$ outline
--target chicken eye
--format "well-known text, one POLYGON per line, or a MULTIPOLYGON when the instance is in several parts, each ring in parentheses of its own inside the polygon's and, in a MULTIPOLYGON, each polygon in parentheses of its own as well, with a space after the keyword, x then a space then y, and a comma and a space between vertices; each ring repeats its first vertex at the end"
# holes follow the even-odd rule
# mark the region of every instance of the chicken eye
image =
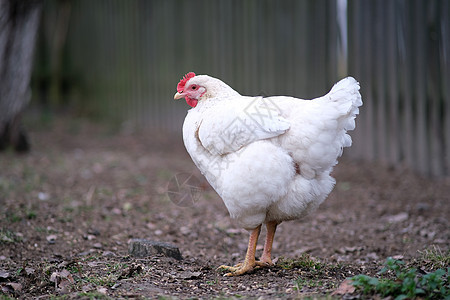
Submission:
POLYGON ((191 88, 193 89, 191 90, 196 90, 197 88, 196 84, 195 86, 194 84, 191 88))

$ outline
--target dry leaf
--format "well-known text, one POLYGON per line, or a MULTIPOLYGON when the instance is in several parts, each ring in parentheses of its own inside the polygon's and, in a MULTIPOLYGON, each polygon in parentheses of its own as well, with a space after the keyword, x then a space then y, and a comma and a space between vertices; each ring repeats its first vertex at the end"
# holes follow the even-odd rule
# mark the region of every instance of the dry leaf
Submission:
POLYGON ((8 282, 10 283, 6 283, 2 288, 2 292, 5 293, 9 293, 20 292, 22 289, 22 285, 20 283, 8 282))
POLYGON ((66 292, 68 291, 70 286, 74 283, 74 280, 71 274, 68 270, 64 269, 63 270, 59 272, 57 271, 52 273, 50 277, 50 281, 55 283, 55 288, 60 291, 66 292))
POLYGON ((34 268, 26 267, 25 270, 25 274, 27 275, 31 275, 35 273, 35 269, 34 268))
POLYGON ((355 287, 352 285, 352 281, 348 279, 346 280, 344 280, 340 285, 331 295, 339 295, 350 294, 354 292, 355 291, 355 287))

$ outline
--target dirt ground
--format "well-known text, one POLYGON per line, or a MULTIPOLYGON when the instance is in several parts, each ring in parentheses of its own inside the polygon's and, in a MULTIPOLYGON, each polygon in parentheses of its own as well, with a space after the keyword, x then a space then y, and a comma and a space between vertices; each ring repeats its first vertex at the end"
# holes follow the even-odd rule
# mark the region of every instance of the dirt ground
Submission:
MULTIPOLYGON (((198 172, 185 151, 180 136, 147 133, 121 134, 107 128, 73 120, 68 120, 43 127, 35 126, 31 128, 33 151, 25 156, 8 151, 0 154, 0 299, 16 298, 55 299, 160 298, 231 298, 248 297, 266 299, 282 298, 327 297, 347 278, 357 274, 375 275, 387 257, 394 256, 408 262, 416 260, 428 249, 438 249, 448 254, 450 243, 450 179, 431 180, 423 178, 406 169, 390 168, 378 164, 341 160, 334 172, 337 182, 336 188, 315 213, 302 220, 283 223, 278 227, 273 252, 277 265, 238 277, 225 277, 216 268, 223 264, 235 264, 244 258, 249 234, 234 224, 221 200, 198 172), (178 260, 158 255, 138 259, 128 254, 128 243, 135 238, 166 242, 178 247, 184 259, 178 260), (190 202, 178 203, 169 193, 176 174, 192 174, 202 191, 190 202)), ((265 232, 263 231, 257 251, 260 256, 265 232)), ((336 295, 354 300, 358 295, 336 295)))

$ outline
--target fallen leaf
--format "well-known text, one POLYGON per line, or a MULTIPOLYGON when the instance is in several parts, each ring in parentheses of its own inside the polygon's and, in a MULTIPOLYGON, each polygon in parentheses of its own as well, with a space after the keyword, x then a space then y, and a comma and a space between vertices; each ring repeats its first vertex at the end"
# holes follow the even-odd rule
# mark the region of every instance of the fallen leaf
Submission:
POLYGON ((19 292, 22 290, 22 285, 19 283, 9 282, 10 283, 6 283, 5 287, 6 286, 10 288, 10 291, 19 292))
POLYGON ((351 294, 351 293, 355 292, 355 288, 352 284, 352 281, 348 279, 346 280, 344 280, 336 290, 331 294, 332 296, 337 295, 351 294))
POLYGON ((28 267, 26 267, 25 270, 26 275, 30 275, 34 273, 35 273, 35 269, 28 267))
POLYGON ((118 280, 133 277, 133 275, 141 273, 143 270, 143 269, 142 265, 134 264, 132 264, 132 265, 123 270, 121 274, 118 278, 118 280))
POLYGON ((83 285, 82 287, 82 291, 86 293, 91 291, 94 290, 94 286, 93 285, 89 283, 90 284, 83 285))
POLYGON ((74 280, 71 274, 68 270, 64 269, 63 270, 59 272, 57 271, 52 273, 50 277, 50 281, 55 283, 55 288, 60 291, 64 292, 68 292, 69 288, 74 282, 74 280))

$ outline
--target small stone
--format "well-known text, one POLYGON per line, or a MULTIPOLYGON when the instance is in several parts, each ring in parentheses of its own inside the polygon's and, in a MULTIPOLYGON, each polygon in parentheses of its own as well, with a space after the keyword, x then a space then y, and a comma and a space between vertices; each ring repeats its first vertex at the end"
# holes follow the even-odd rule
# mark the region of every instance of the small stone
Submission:
POLYGON ((98 230, 94 228, 89 228, 91 229, 88 229, 87 233, 91 235, 99 236, 100 234, 99 230, 98 230))
POLYGON ((82 237, 86 240, 89 240, 90 241, 96 238, 96 237, 97 236, 93 235, 87 234, 89 235, 85 235, 82 237))
POLYGON ((101 249, 103 247, 101 243, 95 243, 94 245, 93 243, 93 248, 97 249, 101 249))
POLYGON ((375 261, 379 259, 379 256, 374 252, 370 252, 372 253, 368 253, 366 256, 367 258, 375 261))
POLYGON ((48 242, 48 243, 53 244, 54 244, 57 238, 57 236, 55 235, 50 235, 46 237, 46 238, 48 242))
POLYGON ((4 270, 0 270, 0 279, 8 279, 10 277, 10 273, 4 270))
POLYGON ((430 210, 430 205, 428 203, 420 202, 416 204, 416 209, 420 212, 424 212, 430 210))
POLYGON ((403 212, 396 215, 392 215, 387 217, 387 221, 390 223, 394 224, 395 223, 400 223, 406 221, 409 217, 408 213, 404 212, 403 212))
POLYGON ((104 251, 102 254, 102 256, 107 257, 114 257, 117 255, 113 252, 109 251, 104 251))
POLYGON ((90 249, 87 251, 85 251, 78 254, 78 256, 85 256, 93 253, 94 252, 96 251, 94 249, 90 249))
POLYGON ((201 272, 197 272, 185 271, 180 274, 179 278, 187 280, 194 279, 198 279, 202 274, 201 272))
POLYGON ((113 214, 116 215, 121 215, 122 213, 122 211, 118 208, 113 208, 112 211, 113 214))
POLYGON ((173 258, 179 260, 183 259, 182 258, 181 254, 178 248, 175 246, 167 243, 147 240, 143 239, 131 239, 129 246, 129 254, 132 256, 141 258, 151 256, 158 254, 163 254, 164 256, 173 258))
POLYGON ((179 229, 182 234, 185 235, 186 235, 191 232, 190 228, 186 226, 181 226, 183 227, 179 227, 181 228, 179 229))
POLYGON ((38 199, 42 201, 45 201, 49 199, 49 195, 48 194, 43 192, 39 192, 38 195, 38 199))

